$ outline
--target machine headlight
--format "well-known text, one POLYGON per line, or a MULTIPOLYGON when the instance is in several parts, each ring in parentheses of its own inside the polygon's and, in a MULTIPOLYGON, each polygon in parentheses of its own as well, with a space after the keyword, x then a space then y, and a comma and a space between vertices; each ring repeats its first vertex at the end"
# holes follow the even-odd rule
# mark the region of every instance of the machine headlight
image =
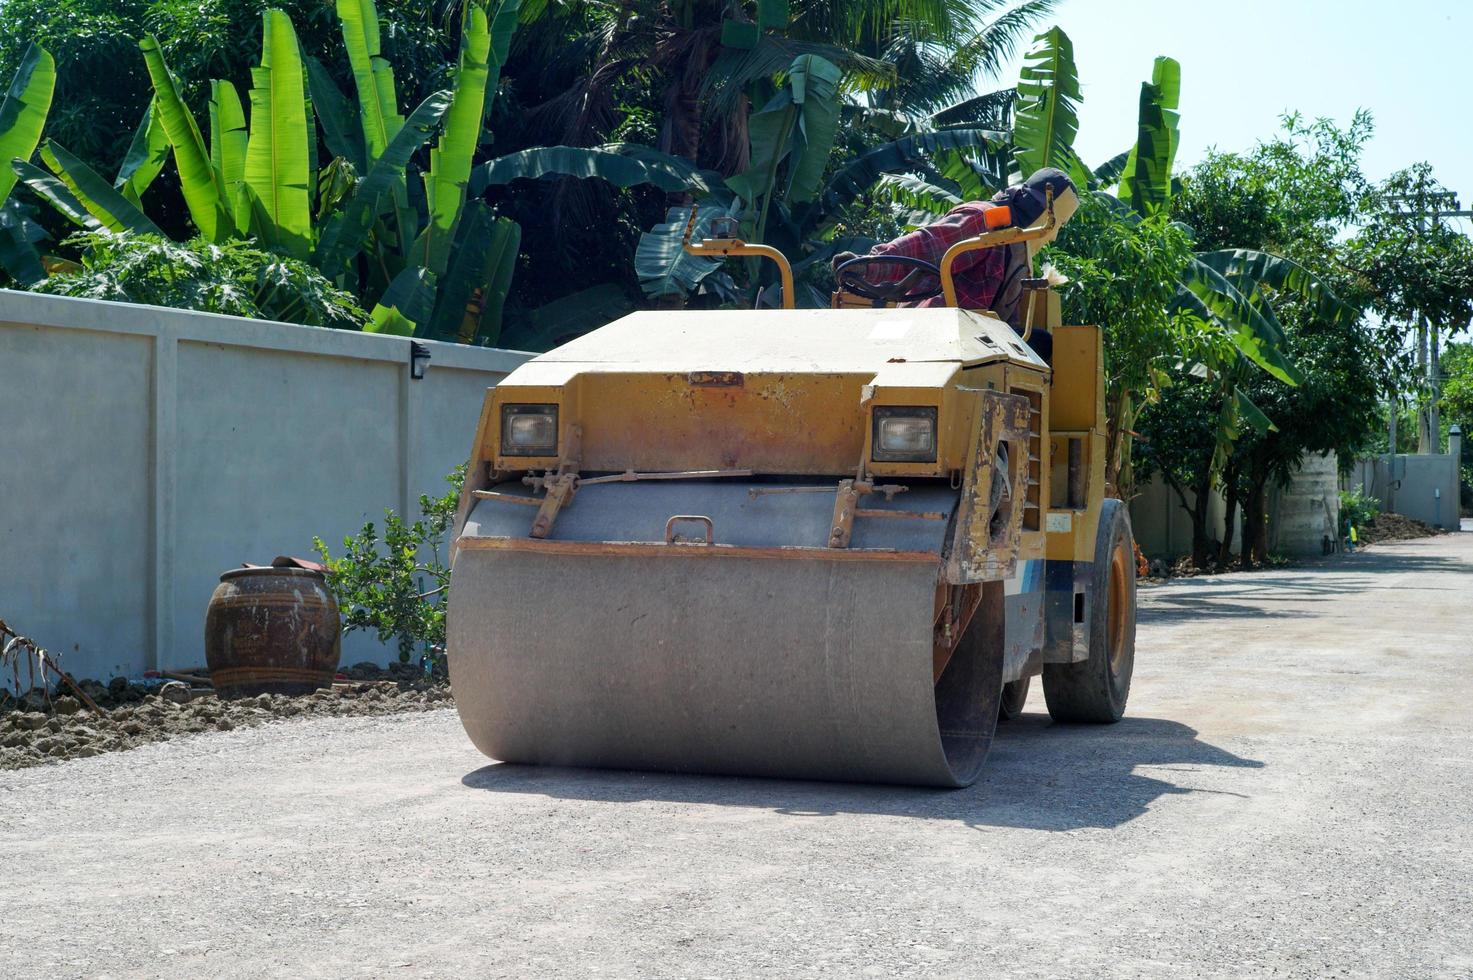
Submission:
POLYGON ((555 456, 557 451, 558 419, 558 406, 554 404, 507 404, 502 406, 501 451, 504 455, 519 456, 555 456))
POLYGON ((937 457, 937 409, 933 406, 902 407, 894 406, 878 406, 873 409, 872 459, 882 462, 934 462, 937 457))

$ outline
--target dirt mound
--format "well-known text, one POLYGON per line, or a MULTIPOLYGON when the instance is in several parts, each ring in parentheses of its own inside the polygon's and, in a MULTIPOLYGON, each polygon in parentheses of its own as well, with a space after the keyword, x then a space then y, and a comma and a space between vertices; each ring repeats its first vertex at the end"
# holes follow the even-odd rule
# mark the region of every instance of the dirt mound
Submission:
POLYGON ((342 672, 351 679, 306 696, 263 695, 237 700, 220 699, 211 691, 176 682, 152 689, 118 679, 106 687, 93 680, 78 683, 101 710, 93 713, 67 691, 48 698, 36 691, 19 700, 0 693, 0 769, 15 769, 126 749, 183 735, 253 726, 285 718, 357 715, 379 715, 444 708, 454 703, 449 686, 440 678, 427 678, 415 669, 400 665, 388 671, 371 664, 359 664, 342 672))
POLYGON ((1445 531, 1404 515, 1389 513, 1382 513, 1357 530, 1360 543, 1365 544, 1429 537, 1445 533, 1445 531))

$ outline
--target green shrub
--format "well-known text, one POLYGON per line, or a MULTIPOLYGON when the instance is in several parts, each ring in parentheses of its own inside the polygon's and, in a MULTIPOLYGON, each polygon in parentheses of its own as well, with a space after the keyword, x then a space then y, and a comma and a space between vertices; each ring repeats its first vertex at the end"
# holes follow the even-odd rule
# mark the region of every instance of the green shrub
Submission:
POLYGON ((374 522, 365 523, 358 533, 343 539, 344 556, 334 559, 323 539, 314 536, 313 545, 328 569, 327 582, 341 609, 345 631, 374 631, 381 642, 397 641, 399 660, 410 663, 416 648, 434 663, 442 661, 445 638, 445 612, 450 583, 450 569, 442 559, 446 534, 453 522, 467 467, 464 463, 445 478, 453 489, 438 498, 420 494, 421 519, 409 525, 391 509, 385 511, 382 545, 374 522))
POLYGON ((1350 491, 1340 491, 1341 525, 1346 526, 1364 527, 1380 514, 1380 503, 1374 498, 1366 496, 1358 488, 1350 491))
POLYGON ((81 267, 52 275, 33 287, 33 291, 68 296, 146 304, 328 327, 361 329, 368 319, 351 294, 339 289, 307 263, 264 251, 246 242, 208 243, 199 238, 180 244, 152 235, 123 235, 103 231, 80 233, 65 241, 82 249, 81 267))

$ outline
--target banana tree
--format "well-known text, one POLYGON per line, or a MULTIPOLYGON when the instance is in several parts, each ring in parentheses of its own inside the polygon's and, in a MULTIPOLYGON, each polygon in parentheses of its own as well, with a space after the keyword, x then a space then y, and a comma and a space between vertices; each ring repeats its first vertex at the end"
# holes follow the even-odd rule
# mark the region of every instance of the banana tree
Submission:
POLYGON ((465 191, 486 105, 515 24, 520 0, 500 0, 492 17, 488 0, 471 0, 462 10, 462 48, 451 88, 429 96, 405 118, 399 111, 392 68, 379 51, 378 15, 371 0, 338 0, 337 7, 357 91, 355 108, 317 64, 303 58, 290 18, 278 9, 263 12, 262 62, 253 71, 249 118, 237 88, 227 80, 211 82, 207 136, 202 132, 152 36, 140 43, 155 91, 116 179, 109 183, 58 144, 45 145, 41 157, 50 174, 27 162, 35 143, 6 171, 86 230, 162 234, 142 209, 142 195, 172 154, 190 219, 210 243, 248 237, 277 252, 310 261, 327 277, 355 292, 372 311, 366 330, 474 341, 494 341, 519 242, 519 228, 476 201, 467 206, 465 191), (412 202, 407 185, 414 155, 437 136, 423 180, 424 203, 412 202), (322 187, 314 167, 316 121, 334 158, 322 187))
MULTIPOLYGON (((32 44, 26 49, 0 108, 0 160, 28 160, 37 148, 51 104, 55 85, 55 66, 51 55, 42 47, 32 44)), ((18 282, 28 285, 44 278, 45 273, 34 245, 43 234, 21 204, 9 198, 18 177, 9 167, 0 167, 0 265, 18 282)))
POLYGON ((323 125, 329 148, 350 163, 362 160, 367 174, 319 241, 317 260, 326 274, 351 278, 361 264, 362 295, 377 298, 367 330, 493 343, 499 334, 502 308, 510 286, 521 229, 479 201, 467 201, 467 189, 485 118, 518 20, 521 0, 469 0, 461 9, 461 45, 450 89, 430 97, 406 119, 398 114, 393 69, 381 53, 377 13, 371 0, 337 0, 358 99, 356 119, 346 111, 346 101, 321 68, 311 71, 314 100, 331 121, 323 125), (424 203, 412 202, 408 184, 409 159, 438 131, 427 170, 420 172, 424 203))
MULTIPOLYGON (((1292 293, 1342 314, 1345 310, 1331 292, 1303 268, 1279 255, 1245 251, 1194 253, 1179 274, 1169 311, 1177 330, 1169 355, 1196 364, 1195 370, 1221 387, 1216 459, 1219 470, 1242 424, 1263 430, 1272 424, 1236 383, 1239 361, 1255 365, 1286 384, 1296 385, 1303 377, 1284 352, 1284 336, 1269 300, 1274 293, 1292 293)), ((1131 150, 1090 174, 1083 171, 1071 146, 1077 126, 1078 79, 1067 34, 1056 28, 1037 36, 1019 84, 1015 156, 1020 172, 1041 165, 1057 166, 1096 186, 1096 193, 1125 221, 1136 222, 1168 213, 1175 190, 1172 169, 1179 138, 1180 65, 1171 58, 1156 58, 1151 79, 1141 85, 1136 142, 1131 150), (1114 197, 1100 189, 1118 183, 1114 197)), ((1138 357, 1134 365, 1121 368, 1109 396, 1111 423, 1110 483, 1116 487, 1129 484, 1129 434, 1141 396, 1149 397, 1160 367, 1138 357)), ((1067 228, 1059 248, 1069 248, 1067 228)))

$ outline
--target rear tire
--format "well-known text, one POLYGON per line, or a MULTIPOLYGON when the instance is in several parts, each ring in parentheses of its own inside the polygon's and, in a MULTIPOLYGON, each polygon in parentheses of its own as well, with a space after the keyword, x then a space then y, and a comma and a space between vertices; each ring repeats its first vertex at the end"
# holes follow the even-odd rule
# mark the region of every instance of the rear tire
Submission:
POLYGON ((1021 714, 1027 699, 1031 680, 1031 675, 1003 685, 999 714, 999 721, 1010 721, 1016 718, 1021 714))
POLYGON ((1089 583, 1088 659, 1072 664, 1044 664, 1043 685, 1048 710, 1054 721, 1073 722, 1114 723, 1125 713, 1133 667, 1136 620, 1136 571, 1132 532, 1127 509, 1119 500, 1108 499, 1103 502, 1089 583))

